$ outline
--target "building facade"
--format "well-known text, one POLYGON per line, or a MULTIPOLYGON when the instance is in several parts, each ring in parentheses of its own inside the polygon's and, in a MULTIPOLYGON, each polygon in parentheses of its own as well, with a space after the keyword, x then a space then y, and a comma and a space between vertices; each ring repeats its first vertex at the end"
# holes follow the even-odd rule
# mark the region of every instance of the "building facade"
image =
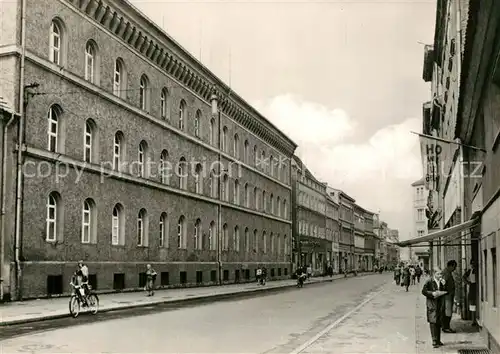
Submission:
MULTIPOLYGON (((413 197, 413 224, 412 237, 421 237, 428 234, 428 223, 429 221, 427 215, 429 213, 428 204, 429 193, 425 186, 425 178, 421 178, 421 179, 411 184, 413 197)), ((429 248, 427 243, 413 245, 410 249, 410 260, 414 261, 423 269, 429 269, 429 248)))
POLYGON ((365 210, 364 217, 365 222, 364 235, 364 252, 363 269, 367 271, 372 271, 375 263, 375 248, 376 248, 375 244, 376 236, 374 232, 374 213, 365 210))
POLYGON ((6 213, 2 219, 2 292, 17 299, 69 293, 69 281, 78 260, 83 259, 89 267, 91 284, 98 290, 140 288, 143 284, 146 264, 150 263, 157 270, 161 286, 189 285, 249 281, 258 265, 265 264, 272 278, 288 278, 291 264, 291 199, 290 160, 296 147, 293 142, 235 93, 218 78, 127 1, 14 0, 2 7, 3 26, 0 38, 2 77, 0 94, 12 108, 12 112, 3 111, 3 128, 8 125, 7 140, 3 141, 2 202, 6 213))
POLYGON ((339 241, 340 235, 339 212, 339 207, 338 203, 334 199, 334 198, 328 195, 328 188, 327 186, 326 203, 326 220, 327 236, 327 240, 331 241, 332 246, 328 260, 333 269, 334 274, 339 272, 339 241))
POLYGON ((332 188, 329 190, 329 194, 336 202, 338 199, 339 209, 340 235, 339 242, 339 272, 352 272, 355 268, 355 261, 354 252, 355 248, 354 241, 354 209, 355 199, 340 190, 332 188))
POLYGON ((354 203, 354 270, 361 270, 363 266, 364 251, 365 245, 365 237, 364 233, 365 229, 364 210, 358 205, 354 203))
POLYGON ((461 280, 461 275, 471 260, 478 265, 478 303, 476 314, 489 346, 494 353, 500 351, 500 336, 498 332, 500 317, 497 312, 500 295, 500 279, 497 266, 497 246, 500 242, 498 210, 500 155, 497 150, 499 138, 500 82, 499 67, 500 39, 497 35, 500 27, 500 4, 496 1, 449 1, 439 0, 437 4, 434 44, 425 48, 423 79, 431 84, 433 98, 431 102, 424 104, 423 133, 447 140, 454 140, 455 144, 438 141, 423 140, 422 148, 425 174, 430 192, 429 201, 441 214, 428 222, 429 235, 425 239, 430 245, 431 265, 444 266, 448 260, 454 259, 458 262, 456 299, 460 304, 462 318, 468 318, 469 313, 465 287, 461 280), (430 232, 438 226, 442 230, 430 232), (439 226, 434 220, 441 220, 439 226))
POLYGON ((314 275, 324 274, 327 263, 331 261, 332 240, 326 236, 327 227, 326 208, 326 184, 318 181, 297 156, 293 157, 292 175, 294 176, 293 187, 296 203, 294 206, 296 218, 294 220, 296 235, 296 255, 293 263, 297 266, 311 266, 313 270, 314 275))

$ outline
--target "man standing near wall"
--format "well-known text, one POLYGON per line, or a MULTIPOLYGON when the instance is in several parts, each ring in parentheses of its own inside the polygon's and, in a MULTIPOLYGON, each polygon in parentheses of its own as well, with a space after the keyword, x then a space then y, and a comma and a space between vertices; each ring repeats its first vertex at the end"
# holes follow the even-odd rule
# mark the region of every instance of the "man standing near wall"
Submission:
POLYGON ((453 273, 457 267, 457 263, 454 259, 447 262, 447 267, 443 273, 443 277, 445 281, 445 288, 448 293, 445 296, 445 305, 442 328, 444 333, 455 333, 455 331, 450 328, 451 319, 453 311, 454 298, 455 294, 455 282, 453 277, 453 273))

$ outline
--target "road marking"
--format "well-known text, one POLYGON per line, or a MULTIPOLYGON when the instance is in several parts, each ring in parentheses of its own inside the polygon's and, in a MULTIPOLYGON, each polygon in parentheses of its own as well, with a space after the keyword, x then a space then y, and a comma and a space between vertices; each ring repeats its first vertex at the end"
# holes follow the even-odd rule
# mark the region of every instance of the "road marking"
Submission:
POLYGON ((290 352, 290 354, 298 354, 300 353, 310 346, 320 338, 337 326, 346 319, 359 310, 368 303, 385 290, 385 285, 382 289, 371 295, 360 304, 353 309, 344 314, 344 315, 326 327, 320 332, 297 348, 290 352))

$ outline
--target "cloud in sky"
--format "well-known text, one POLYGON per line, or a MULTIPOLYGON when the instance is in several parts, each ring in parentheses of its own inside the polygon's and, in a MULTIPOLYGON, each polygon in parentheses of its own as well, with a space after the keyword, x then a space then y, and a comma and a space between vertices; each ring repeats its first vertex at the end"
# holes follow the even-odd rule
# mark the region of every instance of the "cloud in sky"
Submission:
MULTIPOLYGON (((365 142, 351 143, 349 138, 354 136, 362 123, 354 120, 343 109, 326 107, 318 103, 306 101, 297 96, 285 94, 266 101, 256 101, 252 104, 299 145, 296 153, 316 176, 333 187, 342 189, 357 200, 360 205, 375 212, 381 210, 382 217, 386 216, 392 227, 397 227, 407 234, 408 225, 397 225, 404 213, 408 214, 404 219, 411 220, 412 192, 408 185, 422 176, 418 137, 409 131, 419 131, 421 123, 420 118, 407 118, 378 130, 365 142)), ((402 238, 407 238, 403 233, 402 238)))

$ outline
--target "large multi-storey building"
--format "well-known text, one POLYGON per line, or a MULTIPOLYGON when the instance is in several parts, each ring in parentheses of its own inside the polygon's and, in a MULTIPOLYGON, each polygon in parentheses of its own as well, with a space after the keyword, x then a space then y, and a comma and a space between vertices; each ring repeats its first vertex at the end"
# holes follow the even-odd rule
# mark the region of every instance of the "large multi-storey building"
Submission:
MULTIPOLYGON (((428 220, 427 216, 428 212, 428 198, 429 194, 427 189, 425 187, 425 179, 422 178, 411 184, 413 197, 413 224, 412 237, 421 237, 428 234, 428 220)), ((427 243, 413 245, 410 249, 410 259, 415 259, 422 269, 429 269, 429 249, 427 243)))
POLYGON ((335 273, 339 272, 338 266, 339 264, 339 241, 340 235, 339 212, 339 207, 338 203, 332 196, 328 195, 329 187, 327 187, 326 202, 326 217, 327 239, 332 242, 332 248, 330 252, 328 259, 335 273))
MULTIPOLYGON (((423 152, 435 151, 424 160, 431 160, 438 169, 427 168, 428 181, 435 182, 430 184, 431 201, 443 210, 441 230, 432 232, 420 239, 411 240, 404 245, 425 241, 429 242, 432 255, 431 264, 443 267, 450 258, 459 261, 458 278, 471 260, 479 266, 476 315, 490 347, 495 352, 500 351, 498 304, 500 297, 500 278, 497 267, 497 246, 500 242, 499 223, 499 186, 498 177, 500 168, 498 148, 500 120, 498 116, 500 91, 499 67, 500 39, 497 34, 500 27, 500 3, 494 0, 476 1, 452 1, 438 0, 437 6, 435 39, 432 46, 427 46, 424 59, 424 80, 431 83, 433 96, 439 98, 424 106, 423 133, 448 140, 455 140, 454 144, 439 141, 433 143, 426 141, 427 147, 423 152)), ((456 300, 460 303, 462 318, 468 318, 468 307, 465 285, 457 281, 456 300)))
POLYGON ((364 215, 365 224, 364 233, 364 250, 363 269, 370 271, 372 270, 375 263, 375 240, 376 236, 374 232, 374 213, 365 210, 364 215))
MULTIPOLYGON (((161 286, 248 281, 259 264, 266 264, 271 277, 287 277, 291 261, 290 160, 296 145, 163 31, 125 0, 14 0, 2 4, 0 43, 0 94, 13 108, 12 112, 1 111, 6 139, 2 141, 2 229, 1 262, 2 291, 20 298, 67 293, 69 280, 79 259, 83 259, 90 268, 90 283, 99 290, 142 287, 146 263, 151 263, 157 271, 161 286)), ((309 212, 321 214, 320 201, 325 189, 318 184, 317 199, 309 200, 309 212)), ((324 234, 324 225, 318 223, 312 232, 319 237, 324 234)))
POLYGON ((328 194, 334 198, 334 200, 338 200, 339 208, 340 233, 339 246, 339 270, 342 272, 349 272, 354 270, 355 263, 354 262, 354 207, 355 199, 351 197, 341 190, 331 188, 328 194))
POLYGON ((357 271, 362 268, 364 254, 365 232, 364 234, 365 228, 364 211, 361 207, 354 203, 354 266, 357 271))
POLYGON ((314 274, 323 274, 325 270, 325 265, 332 260, 327 257, 331 255, 332 245, 332 241, 326 237, 326 184, 319 182, 296 155, 292 160, 293 192, 295 196, 294 212, 294 235, 295 241, 294 252, 295 256, 293 262, 297 266, 311 265, 314 274))

